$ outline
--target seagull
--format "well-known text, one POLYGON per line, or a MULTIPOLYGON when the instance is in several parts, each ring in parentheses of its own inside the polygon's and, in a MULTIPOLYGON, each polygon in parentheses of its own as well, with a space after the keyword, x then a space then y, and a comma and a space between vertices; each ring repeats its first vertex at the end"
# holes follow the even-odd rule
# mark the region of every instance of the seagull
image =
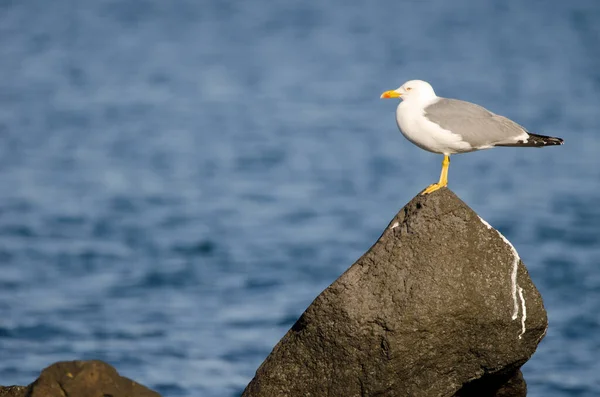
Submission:
POLYGON ((411 80, 394 90, 384 92, 380 98, 400 98, 401 101, 396 110, 396 121, 401 132, 410 142, 427 151, 444 155, 439 182, 430 185, 421 194, 428 194, 448 185, 449 155, 497 147, 538 147, 562 145, 564 139, 530 133, 523 127, 510 119, 496 114, 476 104, 460 100, 438 97, 429 83, 421 80, 411 80))

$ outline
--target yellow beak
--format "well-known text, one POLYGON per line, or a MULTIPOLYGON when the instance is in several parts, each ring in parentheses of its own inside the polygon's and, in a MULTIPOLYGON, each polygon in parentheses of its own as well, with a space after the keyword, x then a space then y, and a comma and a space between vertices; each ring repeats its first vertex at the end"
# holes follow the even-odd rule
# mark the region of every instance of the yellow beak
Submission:
POLYGON ((398 98, 402 95, 393 90, 391 90, 383 93, 383 94, 379 97, 383 99, 394 98, 398 98))

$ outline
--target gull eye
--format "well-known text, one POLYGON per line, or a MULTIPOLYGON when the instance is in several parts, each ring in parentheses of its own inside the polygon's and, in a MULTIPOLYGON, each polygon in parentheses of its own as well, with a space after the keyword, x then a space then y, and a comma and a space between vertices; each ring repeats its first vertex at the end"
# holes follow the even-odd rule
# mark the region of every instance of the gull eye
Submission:
POLYGON ((409 87, 406 87, 405 90, 407 91, 409 91, 413 88, 409 87))

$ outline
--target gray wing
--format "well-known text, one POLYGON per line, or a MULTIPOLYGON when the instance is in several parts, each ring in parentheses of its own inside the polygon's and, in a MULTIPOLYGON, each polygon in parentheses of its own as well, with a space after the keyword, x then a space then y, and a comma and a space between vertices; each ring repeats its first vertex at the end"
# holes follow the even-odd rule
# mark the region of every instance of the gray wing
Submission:
POLYGON ((473 148, 488 147, 499 145, 513 144, 527 136, 525 128, 505 117, 497 115, 478 105, 469 102, 453 99, 442 98, 425 108, 425 118, 437 124, 442 128, 461 135, 462 139, 470 144, 473 148))

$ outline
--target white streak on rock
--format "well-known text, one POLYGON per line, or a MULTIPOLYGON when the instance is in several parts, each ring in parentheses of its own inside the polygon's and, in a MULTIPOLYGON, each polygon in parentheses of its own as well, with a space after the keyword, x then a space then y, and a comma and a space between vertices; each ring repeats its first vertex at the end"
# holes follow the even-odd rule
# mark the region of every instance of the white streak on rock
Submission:
POLYGON ((512 320, 516 320, 519 312, 519 298, 521 302, 522 314, 521 318, 522 326, 522 331, 519 337, 520 340, 525 331, 526 307, 524 298, 522 293, 523 289, 517 284, 518 265, 520 258, 517 251, 507 238, 501 234, 501 233, 480 217, 479 216, 480 221, 489 229, 495 230, 502 239, 509 247, 513 255, 513 259, 511 277, 511 291, 513 299, 513 309, 512 320), (518 288, 518 294, 516 293, 518 288))
POLYGON ((521 308, 522 312, 521 321, 521 325, 522 327, 521 332, 519 335, 519 339, 521 339, 524 334, 526 330, 525 322, 527 317, 526 312, 526 306, 524 297, 523 292, 523 288, 519 286, 518 289, 519 296, 521 301, 521 308))
POLYGON ((517 289, 517 278, 518 262, 518 258, 515 259, 516 264, 513 264, 513 269, 511 275, 511 285, 512 293, 514 304, 513 309, 512 320, 513 320, 517 319, 518 313, 517 289))
POLYGON ((491 225, 483 219, 480 217, 478 217, 483 224, 489 229, 493 229, 491 225))
POLYGON ((399 226, 399 222, 395 222, 390 228, 391 229, 393 229, 399 226))

